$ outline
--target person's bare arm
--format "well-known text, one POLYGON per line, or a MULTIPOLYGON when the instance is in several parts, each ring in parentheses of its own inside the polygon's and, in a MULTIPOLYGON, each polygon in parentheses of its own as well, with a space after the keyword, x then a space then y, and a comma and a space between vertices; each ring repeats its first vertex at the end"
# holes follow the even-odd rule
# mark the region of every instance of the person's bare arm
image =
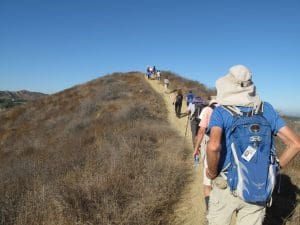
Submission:
POLYGON ((199 154, 199 148, 201 143, 206 130, 206 128, 202 127, 200 127, 198 131, 198 133, 195 139, 195 146, 193 155, 194 157, 199 154))
POLYGON ((285 126, 281 128, 277 134, 278 137, 283 141, 286 146, 285 150, 283 152, 279 158, 280 165, 281 167, 285 167, 292 159, 296 157, 296 156, 300 151, 300 138, 292 129, 287 126, 285 126))
POLYGON ((186 114, 189 116, 187 117, 190 117, 191 109, 189 105, 188 106, 186 110, 186 114))
POLYGON ((207 174, 208 178, 213 179, 218 175, 218 165, 220 157, 221 148, 222 128, 215 126, 211 128, 210 134, 210 138, 208 143, 207 154, 207 159, 208 167, 206 171, 206 176, 207 174))
POLYGON ((178 95, 174 95, 173 98, 173 100, 172 104, 174 105, 176 101, 176 96, 178 95))

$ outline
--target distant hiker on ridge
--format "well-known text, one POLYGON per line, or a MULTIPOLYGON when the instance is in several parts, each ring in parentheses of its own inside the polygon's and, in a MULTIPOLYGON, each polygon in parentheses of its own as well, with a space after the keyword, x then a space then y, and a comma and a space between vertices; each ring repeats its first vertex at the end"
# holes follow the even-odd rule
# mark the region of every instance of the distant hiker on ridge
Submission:
POLYGON ((177 117, 180 118, 181 113, 181 109, 182 105, 183 97, 181 89, 179 89, 178 88, 177 93, 174 99, 173 104, 174 106, 175 104, 175 112, 177 117))
POLYGON ((233 213, 237 212, 236 224, 241 225, 261 225, 264 221, 266 206, 273 201, 270 200, 275 183, 277 174, 280 167, 284 167, 293 160, 300 151, 300 138, 292 129, 288 127, 284 121, 268 102, 262 102, 259 96, 257 95, 255 86, 252 80, 252 75, 249 69, 242 65, 237 65, 230 68, 229 73, 216 81, 217 97, 216 99, 221 106, 215 108, 211 116, 210 123, 208 129, 210 136, 207 151, 207 157, 208 167, 206 170, 207 177, 213 180, 213 188, 210 194, 209 209, 208 216, 209 224, 216 224, 229 225, 232 217, 233 213), (277 161, 273 135, 277 135, 287 146, 277 161))
POLYGON ((164 84, 165 94, 167 92, 170 82, 168 78, 168 75, 164 80, 164 84))
POLYGON ((156 77, 159 82, 161 78, 161 74, 160 70, 157 70, 156 77))
POLYGON ((150 79, 151 73, 151 67, 149 66, 147 66, 146 73, 147 79, 150 79))
POLYGON ((157 76, 156 75, 157 70, 154 64, 152 72, 153 76, 157 76))

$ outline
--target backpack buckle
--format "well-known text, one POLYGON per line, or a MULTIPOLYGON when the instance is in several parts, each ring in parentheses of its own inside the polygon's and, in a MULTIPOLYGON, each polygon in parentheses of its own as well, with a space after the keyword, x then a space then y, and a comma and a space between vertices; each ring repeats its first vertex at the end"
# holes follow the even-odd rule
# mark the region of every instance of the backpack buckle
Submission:
POLYGON ((256 148, 257 146, 258 148, 259 143, 262 141, 262 137, 260 136, 251 136, 249 139, 249 141, 254 145, 252 146, 256 148))
POLYGON ((267 206, 268 208, 272 206, 273 201, 272 196, 266 204, 266 208, 267 206))
POLYGON ((235 191, 231 191, 231 193, 234 197, 238 197, 238 195, 235 191))

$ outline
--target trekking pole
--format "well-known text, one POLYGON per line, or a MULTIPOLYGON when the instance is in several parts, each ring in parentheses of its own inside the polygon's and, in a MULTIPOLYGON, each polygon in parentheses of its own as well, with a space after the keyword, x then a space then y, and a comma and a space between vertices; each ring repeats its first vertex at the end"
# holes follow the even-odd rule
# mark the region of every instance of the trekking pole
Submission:
POLYGON ((187 131, 188 126, 189 122, 189 116, 188 114, 187 121, 185 132, 184 140, 183 145, 185 145, 185 142, 187 131))

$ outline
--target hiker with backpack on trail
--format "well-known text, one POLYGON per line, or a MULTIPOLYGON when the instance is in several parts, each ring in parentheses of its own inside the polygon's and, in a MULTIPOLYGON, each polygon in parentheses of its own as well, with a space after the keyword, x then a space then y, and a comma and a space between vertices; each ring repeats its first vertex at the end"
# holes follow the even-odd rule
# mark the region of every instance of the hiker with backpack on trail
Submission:
POLYGON ((151 74, 152 68, 149 66, 147 66, 146 73, 147 78, 149 81, 151 74))
POLYGON ((156 74, 156 78, 159 82, 161 78, 161 74, 160 70, 157 70, 156 74))
POLYGON ((191 90, 190 90, 187 95, 186 98, 186 102, 188 107, 190 103, 192 103, 194 96, 191 90))
POLYGON ((232 215, 236 212, 236 224, 243 225, 261 225, 264 219, 266 206, 271 204, 271 196, 280 167, 284 167, 293 160, 300 151, 300 137, 290 128, 273 108, 271 104, 262 101, 257 94, 250 70, 246 67, 242 65, 237 65, 230 68, 229 73, 216 81, 217 97, 216 99, 221 106, 215 108, 211 116, 210 123, 208 129, 210 137, 207 150, 207 159, 208 167, 206 170, 207 177, 213 180, 213 187, 210 194, 208 218, 209 224, 217 224, 230 225, 232 215), (274 144, 274 135, 276 135, 285 143, 286 147, 283 153, 277 159, 274 144))
POLYGON ((181 109, 182 105, 183 97, 181 89, 179 89, 178 88, 177 93, 174 99, 173 104, 174 106, 175 104, 175 113, 178 118, 180 118, 181 114, 181 109))
POLYGON ((166 78, 165 76, 164 81, 164 88, 166 94, 170 83, 170 82, 167 76, 166 78))
POLYGON ((155 77, 157 72, 156 66, 154 64, 152 71, 153 76, 155 77))
POLYGON ((205 172, 207 167, 207 162, 206 155, 207 145, 209 138, 209 137, 206 133, 206 131, 208 127, 211 115, 214 109, 214 108, 218 106, 218 104, 216 100, 210 100, 209 104, 201 111, 200 116, 201 120, 199 124, 199 129, 197 135, 195 139, 195 143, 193 157, 196 158, 199 154, 199 148, 200 146, 200 151, 201 159, 203 162, 203 187, 204 199, 206 207, 206 215, 208 212, 209 197, 212 187, 212 180, 207 177, 205 172))
POLYGON ((199 96, 195 96, 192 101, 188 106, 186 113, 189 114, 190 125, 191 127, 192 137, 192 141, 194 147, 195 145, 195 138, 198 132, 200 120, 200 114, 202 110, 206 105, 207 107, 207 101, 202 98, 199 96))

